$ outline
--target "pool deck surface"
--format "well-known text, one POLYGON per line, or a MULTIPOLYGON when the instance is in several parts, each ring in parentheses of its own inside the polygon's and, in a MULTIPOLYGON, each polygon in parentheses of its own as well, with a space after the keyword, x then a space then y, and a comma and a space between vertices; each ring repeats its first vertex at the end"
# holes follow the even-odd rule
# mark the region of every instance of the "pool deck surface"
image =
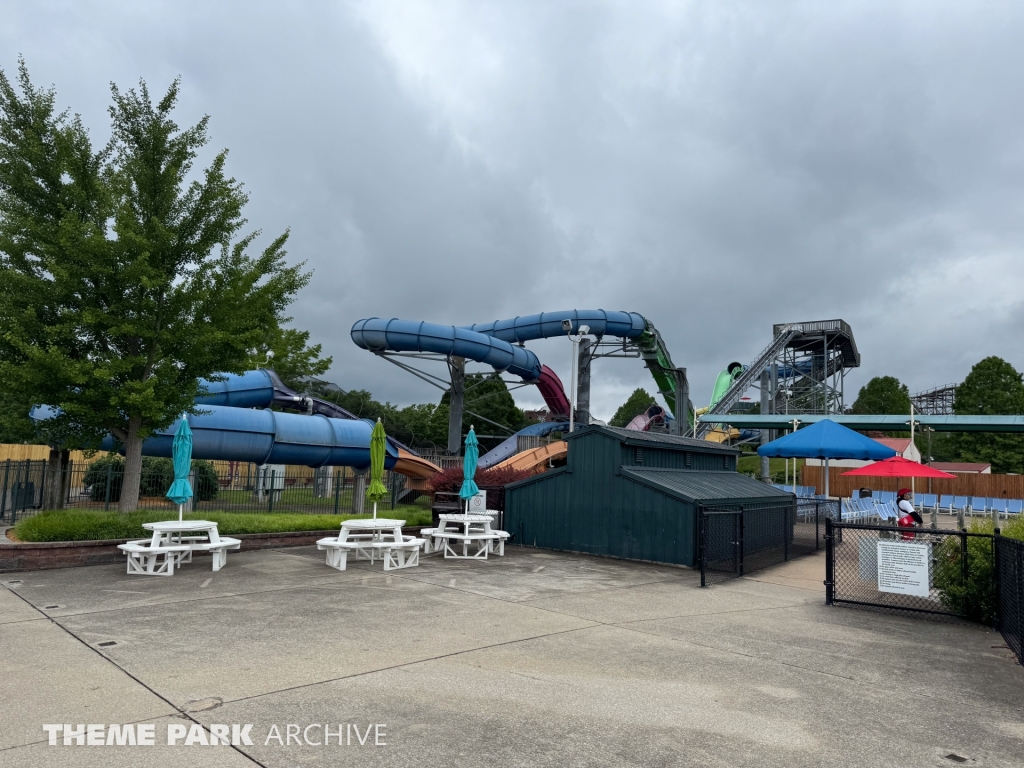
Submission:
POLYGON ((351 562, 346 573, 328 568, 314 547, 232 553, 224 570, 213 573, 208 558, 197 558, 170 578, 127 576, 123 564, 0 575, 0 763, 6 768, 29 766, 490 766, 900 766, 1024 766, 1024 673, 997 633, 981 627, 907 618, 823 605, 823 555, 812 556, 704 590, 690 570, 509 546, 506 557, 480 562, 423 558, 420 567, 384 574, 380 563, 351 562), (72 746, 48 746, 43 723, 155 724, 156 746, 72 746), (250 724, 251 746, 166 745, 168 725, 250 724), (321 741, 324 723, 347 734, 340 745, 283 744, 289 729, 321 741))

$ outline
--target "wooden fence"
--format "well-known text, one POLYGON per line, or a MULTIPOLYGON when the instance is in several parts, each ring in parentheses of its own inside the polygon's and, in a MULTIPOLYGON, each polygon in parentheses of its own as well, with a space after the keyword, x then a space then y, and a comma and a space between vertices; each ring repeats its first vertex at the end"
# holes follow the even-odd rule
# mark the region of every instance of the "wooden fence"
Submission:
MULTIPOLYGON (((955 479, 915 479, 913 486, 917 492, 983 497, 1024 499, 1024 475, 978 474, 961 474, 955 479)), ((890 478, 855 476, 843 478, 842 473, 850 470, 849 467, 829 467, 829 489, 832 496, 850 497, 854 489, 869 488, 873 490, 896 491, 904 487, 911 487, 910 478, 890 478)), ((823 466, 806 466, 802 468, 801 485, 815 485, 819 494, 824 492, 824 481, 823 466)))
MULTIPOLYGON (((0 444, 0 462, 11 461, 47 461, 50 450, 48 445, 15 444, 0 444)), ((105 453, 97 453, 87 459, 82 451, 74 450, 70 452, 70 461, 77 463, 90 463, 105 455, 105 453)))

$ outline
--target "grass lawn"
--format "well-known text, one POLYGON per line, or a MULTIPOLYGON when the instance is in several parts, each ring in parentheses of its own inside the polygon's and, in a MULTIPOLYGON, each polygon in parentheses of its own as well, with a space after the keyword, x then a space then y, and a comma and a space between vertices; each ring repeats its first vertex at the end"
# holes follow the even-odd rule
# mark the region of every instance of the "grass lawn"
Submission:
MULTIPOLYGON (((143 523, 174 519, 166 510, 148 510, 127 514, 89 510, 72 510, 47 511, 18 521, 14 528, 15 537, 24 542, 75 541, 150 537, 151 533, 142 528, 143 523)), ((354 515, 266 513, 236 513, 204 509, 184 517, 218 522, 218 532, 224 535, 247 533, 297 532, 301 531, 338 529, 343 520, 371 515, 354 515)), ((382 517, 406 520, 406 525, 428 525, 431 521, 431 510, 420 505, 405 505, 378 514, 382 517)))

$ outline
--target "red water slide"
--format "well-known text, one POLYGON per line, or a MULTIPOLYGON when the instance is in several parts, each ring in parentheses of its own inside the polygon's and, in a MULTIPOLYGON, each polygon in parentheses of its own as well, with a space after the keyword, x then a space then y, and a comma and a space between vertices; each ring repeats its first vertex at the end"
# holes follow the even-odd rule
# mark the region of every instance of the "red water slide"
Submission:
POLYGON ((567 397, 562 383, 556 373, 546 365, 541 365, 541 373, 536 384, 552 416, 562 418, 568 418, 570 407, 570 403, 567 397))

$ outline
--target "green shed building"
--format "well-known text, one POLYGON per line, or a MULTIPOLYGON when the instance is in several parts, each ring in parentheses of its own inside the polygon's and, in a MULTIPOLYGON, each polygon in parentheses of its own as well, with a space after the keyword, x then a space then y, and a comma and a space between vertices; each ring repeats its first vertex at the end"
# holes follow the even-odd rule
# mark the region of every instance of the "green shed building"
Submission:
POLYGON ((706 441, 655 433, 647 433, 590 424, 567 437, 567 465, 506 486, 505 525, 516 542, 528 546, 638 560, 694 566, 698 563, 698 506, 742 505, 746 508, 784 503, 794 496, 735 471, 740 451, 706 441))

